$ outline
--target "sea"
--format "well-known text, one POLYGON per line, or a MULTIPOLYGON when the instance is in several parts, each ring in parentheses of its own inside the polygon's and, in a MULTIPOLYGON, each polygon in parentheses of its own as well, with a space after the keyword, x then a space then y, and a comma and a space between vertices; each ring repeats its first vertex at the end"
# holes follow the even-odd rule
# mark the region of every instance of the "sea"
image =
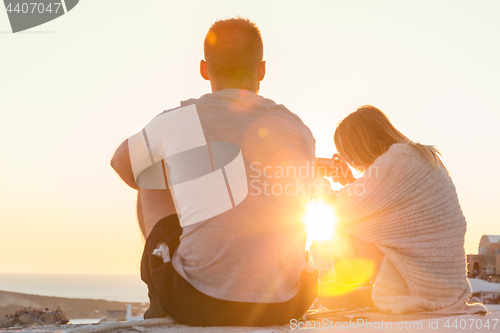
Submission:
POLYGON ((0 290, 30 294, 71 298, 96 299, 101 299, 110 301, 135 302, 148 303, 147 288, 145 284, 141 280, 139 275, 108 275, 74 274, 0 274, 0 290))

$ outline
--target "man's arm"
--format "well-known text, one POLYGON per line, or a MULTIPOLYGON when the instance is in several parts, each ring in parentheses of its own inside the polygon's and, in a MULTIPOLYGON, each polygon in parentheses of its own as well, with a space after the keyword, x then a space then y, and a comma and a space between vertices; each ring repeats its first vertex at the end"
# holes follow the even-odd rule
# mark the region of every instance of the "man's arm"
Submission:
POLYGON ((116 171, 121 179, 129 186, 137 190, 139 189, 135 181, 131 164, 128 143, 128 139, 124 140, 115 152, 112 158, 110 163, 112 168, 116 171))
POLYGON ((111 166, 125 183, 131 187, 139 191, 137 201, 137 215, 142 234, 146 239, 156 223, 163 218, 176 213, 175 205, 169 189, 164 190, 140 188, 136 183, 134 177, 131 164, 128 143, 128 138, 118 147, 111 160, 111 166))

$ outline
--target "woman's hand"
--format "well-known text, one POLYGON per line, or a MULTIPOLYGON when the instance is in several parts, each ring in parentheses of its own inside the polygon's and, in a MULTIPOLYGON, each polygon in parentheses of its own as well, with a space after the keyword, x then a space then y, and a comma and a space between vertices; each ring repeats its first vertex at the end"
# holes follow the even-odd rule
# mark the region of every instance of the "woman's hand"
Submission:
POLYGON ((335 161, 336 173, 331 175, 330 176, 334 182, 338 182, 343 185, 346 185, 355 181, 356 180, 351 171, 347 163, 342 159, 341 158, 339 154, 334 154, 331 158, 335 161))

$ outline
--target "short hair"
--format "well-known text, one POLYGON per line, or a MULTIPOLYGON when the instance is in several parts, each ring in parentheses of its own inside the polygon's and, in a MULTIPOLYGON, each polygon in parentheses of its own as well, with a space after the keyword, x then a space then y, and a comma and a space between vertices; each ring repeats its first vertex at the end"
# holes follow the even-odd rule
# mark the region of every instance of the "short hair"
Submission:
POLYGON ((216 21, 210 28, 204 40, 204 54, 207 65, 211 73, 218 77, 237 80, 254 75, 263 59, 263 44, 261 35, 259 29, 254 23, 247 19, 238 17, 225 20, 216 21))
POLYGON ((415 147, 426 157, 434 167, 444 166, 439 157, 440 153, 434 146, 421 144, 411 140, 394 127, 385 113, 373 106, 366 105, 359 108, 354 112, 350 114, 339 123, 334 134, 334 141, 340 157, 357 169, 365 169, 371 165, 376 159, 387 151, 393 143, 405 143, 415 147))

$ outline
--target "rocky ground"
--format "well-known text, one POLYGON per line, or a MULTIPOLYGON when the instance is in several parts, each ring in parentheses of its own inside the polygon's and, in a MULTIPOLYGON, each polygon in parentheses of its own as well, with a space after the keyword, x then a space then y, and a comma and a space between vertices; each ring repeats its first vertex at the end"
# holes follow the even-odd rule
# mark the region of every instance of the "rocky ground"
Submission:
POLYGON ((312 332, 351 332, 355 331, 361 333, 374 333, 388 331, 410 333, 433 332, 447 332, 457 330, 446 326, 452 326, 454 321, 478 324, 490 323, 490 327, 475 328, 457 329, 462 332, 498 332, 498 327, 493 328, 494 323, 498 323, 500 319, 500 313, 496 312, 483 315, 450 316, 437 318, 429 318, 428 314, 396 316, 376 313, 364 313, 369 319, 370 326, 362 324, 361 326, 353 328, 346 325, 342 327, 332 326, 326 327, 322 321, 311 321, 301 322, 301 327, 294 325, 263 327, 191 327, 177 324, 168 319, 152 319, 129 322, 111 322, 92 325, 59 325, 20 327, 8 329, 8 332, 23 333, 96 333, 104 332, 109 333, 214 333, 274 333, 289 332, 296 329, 312 332), (393 323, 390 329, 381 329, 376 323, 380 326, 384 322, 387 328, 389 322, 393 323), (398 328, 396 323, 402 321, 405 325, 398 328))
POLYGON ((28 313, 17 315, 9 318, 3 317, 5 318, 0 319, 0 328, 6 328, 22 326, 42 325, 65 324, 69 322, 67 318, 61 313, 44 313, 40 315, 35 316, 28 313))
MULTIPOLYGON (((269 327, 191 327, 179 324, 167 319, 155 319, 125 322, 104 322, 100 324, 88 325, 60 324, 38 325, 28 322, 27 317, 26 324, 18 323, 18 326, 0 329, 8 332, 23 333, 33 332, 40 333, 44 332, 51 333, 94 333, 98 332, 135 333, 141 332, 148 333, 195 333, 208 332, 240 333, 244 332, 265 333, 288 331, 295 328, 290 325, 269 327)), ((106 315, 106 310, 125 310, 128 303, 133 305, 132 316, 140 315, 149 304, 112 302, 102 300, 80 299, 40 296, 0 291, 0 318, 5 318, 5 314, 12 314, 16 311, 30 306, 34 309, 56 309, 60 306, 67 318, 100 318, 106 315)), ((439 317, 428 314, 398 315, 390 315, 369 311, 363 314, 372 322, 413 322, 418 321, 427 326, 436 322, 439 328, 435 332, 448 331, 445 324, 450 320, 465 320, 466 322, 475 321, 479 323, 496 322, 500 321, 500 305, 488 305, 488 309, 495 312, 485 315, 478 315, 439 317)), ((427 331, 423 328, 415 330, 398 330, 404 332, 422 332, 427 331)), ((380 330, 365 329, 361 328, 357 332, 379 332, 380 330)), ((348 317, 354 315, 359 316, 358 310, 352 313, 346 312, 342 313, 348 317)), ((48 316, 43 323, 48 323, 57 319, 48 316)), ((308 332, 323 331, 322 329, 313 329, 308 332)), ((347 329, 334 330, 340 332, 347 332, 347 329)))
MULTIPOLYGON (((47 308, 53 310, 61 307, 65 317, 69 319, 86 318, 103 318, 106 314, 107 310, 126 310, 128 304, 132 305, 132 316, 136 316, 141 315, 148 306, 148 303, 129 303, 103 300, 85 299, 70 298, 43 296, 18 293, 4 291, 0 291, 0 327, 7 322, 6 315, 13 315, 17 311, 30 307, 35 310, 43 310, 47 308)), ((48 315, 45 315, 46 322, 57 321, 56 319, 48 315)), ((22 322, 28 321, 28 317, 22 317, 22 322)))

